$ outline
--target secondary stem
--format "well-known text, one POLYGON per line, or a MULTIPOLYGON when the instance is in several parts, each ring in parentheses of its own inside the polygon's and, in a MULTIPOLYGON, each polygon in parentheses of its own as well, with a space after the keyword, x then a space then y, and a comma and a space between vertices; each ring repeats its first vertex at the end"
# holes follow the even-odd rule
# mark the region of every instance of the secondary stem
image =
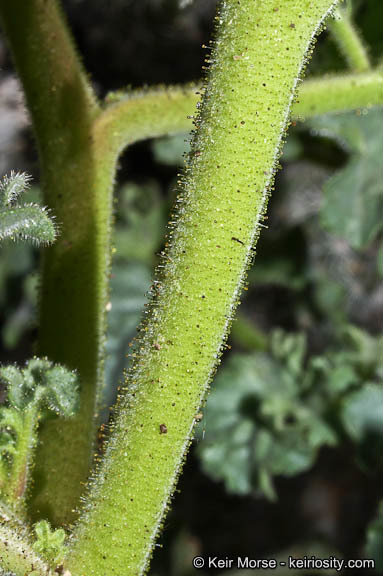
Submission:
POLYGON ((356 72, 364 72, 370 69, 370 61, 365 47, 355 27, 347 10, 343 9, 338 9, 330 26, 330 30, 350 68, 356 72))
MULTIPOLYGON (((96 120, 96 129, 97 137, 105 141, 119 154, 127 146, 140 140, 176 133, 189 131, 192 126, 192 118, 197 104, 201 99, 199 86, 195 85, 180 87, 173 87, 165 89, 150 90, 146 92, 135 91, 107 106, 96 120)), ((321 114, 343 112, 361 108, 383 105, 383 70, 373 70, 365 73, 331 76, 303 81, 299 88, 296 101, 292 107, 292 119, 306 119, 321 114)))
POLYGON ((179 200, 168 231, 168 244, 154 289, 148 321, 141 326, 141 336, 132 355, 133 368, 119 408, 112 438, 66 564, 73 576, 97 576, 107 574, 140 575, 146 568, 189 444, 196 415, 219 360, 220 351, 236 306, 267 201, 296 85, 308 48, 323 18, 335 3, 330 0, 279 2, 276 10, 276 0, 226 0, 218 16, 219 30, 215 48, 211 56, 212 66, 184 183, 183 197, 179 200))

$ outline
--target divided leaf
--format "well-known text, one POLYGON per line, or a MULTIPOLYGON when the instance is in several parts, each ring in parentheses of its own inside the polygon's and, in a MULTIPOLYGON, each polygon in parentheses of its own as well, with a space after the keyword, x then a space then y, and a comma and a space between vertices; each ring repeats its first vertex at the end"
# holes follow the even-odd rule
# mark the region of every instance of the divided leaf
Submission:
POLYGON ((36 541, 33 545, 33 550, 49 563, 50 566, 61 565, 65 555, 65 540, 66 536, 65 531, 61 528, 55 530, 51 528, 49 522, 42 520, 35 525, 34 529, 36 537, 36 541))
POLYGON ((342 351, 331 350, 324 356, 315 356, 305 363, 306 342, 303 334, 286 334, 278 329, 271 335, 270 353, 232 354, 217 377, 206 407, 206 434, 198 449, 204 470, 215 479, 223 480, 229 492, 246 493, 256 489, 272 500, 276 496, 273 484, 274 476, 292 476, 308 469, 312 466, 321 447, 337 445, 338 432, 341 428, 358 446, 373 434, 378 439, 377 448, 383 444, 383 430, 381 424, 383 401, 381 385, 377 384, 380 378, 380 342, 353 326, 344 331, 342 351), (373 382, 366 387, 366 378, 373 382))
POLYGON ((45 358, 34 358, 28 361, 24 369, 20 369, 15 366, 0 366, 0 379, 7 386, 9 407, 22 410, 32 403, 39 407, 44 406, 64 417, 71 417, 77 409, 78 395, 78 386, 76 373, 52 362, 45 358))
POLYGON ((36 443, 36 435, 39 419, 44 416, 45 410, 50 410, 61 416, 70 417, 76 412, 78 400, 78 384, 76 374, 59 365, 53 363, 45 358, 34 358, 28 361, 24 369, 20 369, 15 366, 0 366, 0 382, 7 388, 7 404, 0 409, 0 453, 2 457, 0 463, 0 492, 3 499, 18 504, 24 495, 28 479, 28 473, 31 466, 33 453, 36 443))

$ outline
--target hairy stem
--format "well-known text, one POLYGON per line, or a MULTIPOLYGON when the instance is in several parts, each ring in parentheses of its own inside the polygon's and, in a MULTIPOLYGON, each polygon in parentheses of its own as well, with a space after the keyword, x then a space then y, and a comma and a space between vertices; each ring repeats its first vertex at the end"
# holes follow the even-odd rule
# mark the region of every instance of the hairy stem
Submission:
MULTIPOLYGON (((96 121, 96 131, 99 138, 108 140, 110 146, 119 154, 127 146, 140 140, 176 133, 189 131, 192 126, 192 118, 201 93, 197 84, 189 86, 150 90, 146 92, 136 91, 120 98, 114 97, 114 102, 106 107, 96 121)), ((321 114, 341 112, 362 108, 383 105, 383 73, 380 69, 365 73, 331 76, 313 80, 305 80, 299 88, 297 99, 292 106, 292 119, 306 119, 321 114)))
POLYGON ((218 362, 220 351, 236 306, 270 191, 283 136, 286 129, 295 87, 314 35, 324 17, 336 3, 330 0, 292 0, 276 4, 274 0, 225 0, 217 17, 219 23, 217 40, 211 58, 212 65, 183 186, 183 194, 169 228, 168 243, 153 291, 153 296, 148 321, 140 327, 141 336, 133 353, 133 367, 119 407, 113 434, 66 564, 73 576, 115 574, 120 576, 141 574, 146 568, 190 441, 195 418, 218 362))
POLYGON ((56 243, 44 253, 40 301, 40 323, 38 353, 78 371, 81 382, 81 405, 79 414, 72 420, 51 420, 42 426, 40 445, 37 452, 35 492, 32 507, 34 514, 47 516, 55 523, 67 522, 71 519, 89 469, 94 431, 94 421, 97 384, 101 379, 102 364, 100 360, 104 334, 105 303, 107 296, 107 274, 109 263, 109 235, 114 164, 104 172, 105 150, 94 139, 93 128, 99 109, 74 48, 64 20, 56 2, 52 0, 0 0, 0 15, 26 95, 40 154, 45 202, 53 211, 59 224, 61 233, 56 243))
POLYGON ((293 116, 297 119, 307 119, 314 116, 331 113, 342 112, 363 108, 379 106, 383 106, 383 71, 377 70, 362 74, 355 74, 323 77, 324 78, 307 81, 302 84, 298 92, 297 100, 294 105, 293 110, 293 116))
POLYGON ((137 141, 191 130, 191 116, 194 112, 199 98, 196 85, 188 85, 183 87, 174 87, 168 88, 159 86, 158 88, 145 91, 138 90, 122 97, 113 96, 114 102, 106 106, 96 123, 96 133, 100 139, 108 138, 108 144, 118 156, 124 148, 137 141))
POLYGON ((335 18, 331 21, 330 29, 339 48, 350 68, 356 72, 364 72, 370 69, 370 61, 365 47, 361 38, 352 21, 349 10, 340 7, 335 14, 335 18))
POLYGON ((18 431, 17 442, 17 449, 13 455, 12 470, 11 474, 8 478, 8 482, 4 490, 4 495, 8 502, 12 502, 19 508, 24 506, 24 495, 27 487, 28 477, 32 461, 32 456, 36 441, 37 415, 37 407, 33 404, 24 410, 22 421, 22 425, 18 431))

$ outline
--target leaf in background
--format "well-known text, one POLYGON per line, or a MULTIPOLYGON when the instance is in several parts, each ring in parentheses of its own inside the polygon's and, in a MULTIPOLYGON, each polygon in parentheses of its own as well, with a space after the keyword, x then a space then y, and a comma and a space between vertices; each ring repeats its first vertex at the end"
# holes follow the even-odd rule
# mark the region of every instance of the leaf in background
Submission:
POLYGON ((274 348, 280 342, 280 360, 271 355, 260 353, 249 355, 232 354, 216 379, 213 390, 207 402, 206 417, 206 435, 198 450, 204 470, 214 478, 223 480, 228 492, 247 493, 255 489, 261 490, 268 498, 275 498, 272 477, 279 475, 291 476, 309 468, 315 459, 319 448, 326 444, 336 443, 336 436, 320 415, 300 400, 300 383, 298 378, 302 365, 302 355, 304 348, 300 337, 294 339, 291 335, 285 336, 286 342, 282 341, 281 333, 274 338, 274 348))
POLYGON ((159 163, 170 166, 183 166, 185 159, 185 155, 190 151, 190 144, 189 135, 184 133, 185 134, 180 134, 169 137, 152 140, 152 148, 155 160, 159 163))
POLYGON ((107 406, 113 405, 116 386, 118 382, 122 380, 123 372, 128 366, 128 359, 126 355, 129 349, 129 344, 136 332, 136 328, 139 322, 147 299, 146 294, 150 287, 152 270, 146 264, 134 262, 128 263, 116 262, 113 267, 113 273, 111 281, 111 307, 108 317, 108 329, 106 350, 107 354, 105 369, 107 386, 105 393, 105 402, 107 406))
POLYGON ((164 233, 166 221, 166 216, 159 188, 155 182, 146 182, 143 186, 132 183, 126 185, 121 189, 118 211, 119 219, 116 226, 115 236, 116 258, 143 262, 152 265, 155 253, 158 249, 164 233))
POLYGON ((383 572, 383 502, 381 502, 378 508, 378 511, 376 516, 370 524, 367 533, 367 541, 365 551, 366 558, 373 558, 375 561, 375 569, 379 572, 383 572))
POLYGON ((146 294, 150 287, 155 255, 159 248, 162 240, 166 222, 166 206, 157 183, 148 181, 141 185, 130 182, 120 190, 118 206, 118 218, 115 233, 115 255, 111 278, 111 296, 108 315, 107 356, 105 365, 106 387, 104 395, 105 406, 109 407, 115 402, 116 386, 123 378, 123 371, 128 368, 127 354, 130 342, 135 335, 147 298, 146 294))
POLYGON ((40 520, 34 527, 36 539, 33 545, 33 548, 37 554, 41 555, 50 565, 61 564, 64 558, 66 550, 65 544, 64 544, 66 536, 65 532, 62 528, 56 529, 52 529, 49 523, 45 520, 40 520))
POLYGON ((383 388, 381 384, 365 383, 361 389, 354 392, 347 397, 343 404, 341 417, 345 428, 349 435, 356 441, 361 441, 365 436, 375 435, 379 437, 383 440, 383 388))
POLYGON ((359 249, 371 242, 382 229, 383 199, 383 137, 383 113, 381 109, 374 109, 360 114, 352 113, 323 116, 309 122, 312 127, 319 134, 335 139, 350 151, 351 155, 345 167, 337 172, 324 185, 324 196, 321 211, 321 219, 324 227, 333 234, 344 237, 354 248, 359 249))
MULTIPOLYGON (((276 497, 272 479, 277 476, 292 476, 309 469, 313 465, 321 446, 335 446, 339 441, 338 430, 343 427, 358 447, 373 433, 383 439, 383 390, 380 384, 365 384, 367 375, 374 382, 381 382, 381 340, 373 337, 352 325, 343 330, 339 348, 330 349, 321 356, 312 356, 305 363, 306 341, 303 334, 285 333, 278 329, 271 334, 269 352, 256 352, 250 355, 232 353, 219 373, 207 402, 205 417, 205 439, 199 443, 198 452, 204 469, 212 478, 223 480, 228 491, 243 494, 257 489, 272 500, 276 497)), ((370 464, 377 460, 375 443, 370 455, 370 464)))

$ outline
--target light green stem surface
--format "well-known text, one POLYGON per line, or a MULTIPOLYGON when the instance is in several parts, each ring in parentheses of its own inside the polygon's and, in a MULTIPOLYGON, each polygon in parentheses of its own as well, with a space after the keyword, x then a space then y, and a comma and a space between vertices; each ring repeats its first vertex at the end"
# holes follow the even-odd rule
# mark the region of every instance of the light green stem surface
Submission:
POLYGON ((335 12, 335 18, 331 21, 330 29, 338 45, 341 52, 351 69, 357 72, 364 72, 370 69, 370 61, 365 47, 351 19, 351 16, 348 9, 340 8, 335 12))
MULTIPOLYGON (((110 146, 119 153, 130 144, 148 138, 153 138, 170 134, 189 131, 192 127, 192 120, 197 103, 201 100, 201 90, 197 85, 183 86, 145 91, 135 91, 124 97, 114 96, 115 102, 107 106, 96 122, 96 130, 98 137, 108 141, 110 146)), ((307 119, 317 115, 341 112, 383 105, 383 71, 377 69, 365 73, 331 76, 303 81, 298 90, 297 98, 292 107, 291 119, 298 120, 307 119)))
POLYGON ((75 533, 75 542, 65 564, 73 576, 136 575, 145 571, 190 441, 195 418, 218 363, 222 345, 227 335, 264 213, 290 111, 293 95, 314 35, 323 19, 335 2, 328 0, 286 0, 280 3, 273 0, 225 0, 218 16, 218 37, 211 57, 212 65, 182 190, 167 236, 168 244, 153 289, 154 294, 147 321, 140 328, 141 335, 132 355, 133 367, 119 407, 113 434, 88 503, 88 508, 75 533))

